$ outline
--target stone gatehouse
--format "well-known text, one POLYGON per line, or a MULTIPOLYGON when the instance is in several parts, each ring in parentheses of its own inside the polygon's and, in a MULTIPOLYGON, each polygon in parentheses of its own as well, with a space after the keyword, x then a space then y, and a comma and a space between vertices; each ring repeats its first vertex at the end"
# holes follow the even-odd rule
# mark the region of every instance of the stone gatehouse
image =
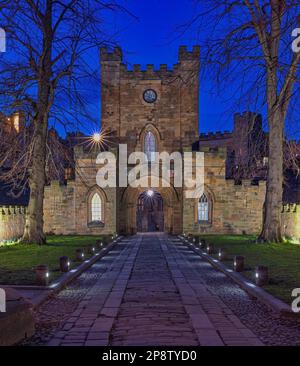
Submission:
MULTIPOLYGON (((127 144, 128 154, 135 151, 144 151, 151 162, 153 151, 171 153, 175 151, 184 152, 199 150, 204 152, 205 174, 205 190, 200 199, 186 199, 183 188, 171 186, 156 188, 148 187, 100 188, 96 183, 96 175, 99 168, 95 161, 101 147, 88 148, 85 144, 74 147, 74 158, 75 164, 74 179, 69 180, 63 185, 53 180, 46 188, 44 205, 45 219, 45 231, 57 234, 85 234, 132 233, 138 231, 166 231, 174 234, 194 232, 247 234, 258 233, 262 223, 262 210, 265 192, 265 182, 261 180, 255 183, 250 179, 236 182, 232 179, 226 179, 226 146, 214 147, 205 146, 199 143, 198 123, 199 119, 199 66, 200 48, 195 46, 190 52, 184 47, 180 47, 177 64, 170 70, 163 64, 157 71, 151 64, 144 70, 136 64, 131 71, 123 64, 121 48, 116 48, 111 52, 101 48, 101 89, 102 127, 107 139, 106 149, 118 156, 118 144, 127 144)), ((172 174, 172 164, 170 168, 172 174)))

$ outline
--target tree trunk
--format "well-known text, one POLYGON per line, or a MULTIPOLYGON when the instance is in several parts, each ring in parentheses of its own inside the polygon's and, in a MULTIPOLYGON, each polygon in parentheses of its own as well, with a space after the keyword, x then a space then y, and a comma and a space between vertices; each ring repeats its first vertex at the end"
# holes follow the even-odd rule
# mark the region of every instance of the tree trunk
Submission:
POLYGON ((30 197, 25 226, 22 242, 29 243, 44 244, 46 240, 43 230, 43 211, 44 191, 46 176, 45 168, 46 164, 46 150, 49 112, 53 101, 53 94, 51 81, 52 73, 52 51, 53 41, 52 18, 52 10, 53 0, 47 0, 45 14, 43 18, 43 55, 40 59, 38 71, 38 94, 35 118, 33 122, 34 126, 34 138, 33 142, 34 146, 32 154, 32 163, 31 170, 29 174, 30 197))
POLYGON ((283 128, 282 119, 283 117, 280 111, 274 108, 274 113, 271 115, 269 123, 269 153, 268 176, 266 191, 266 197, 264 207, 264 213, 263 228, 258 241, 269 242, 282 242, 281 225, 282 198, 283 190, 283 128))
POLYGON ((46 239, 43 230, 43 203, 44 197, 45 175, 45 168, 46 154, 45 141, 47 137, 47 129, 44 125, 45 121, 39 121, 39 117, 35 124, 37 130, 35 134, 35 139, 32 160, 32 166, 29 179, 30 191, 30 198, 27 212, 24 232, 22 240, 23 243, 35 243, 40 245, 45 243, 46 239))

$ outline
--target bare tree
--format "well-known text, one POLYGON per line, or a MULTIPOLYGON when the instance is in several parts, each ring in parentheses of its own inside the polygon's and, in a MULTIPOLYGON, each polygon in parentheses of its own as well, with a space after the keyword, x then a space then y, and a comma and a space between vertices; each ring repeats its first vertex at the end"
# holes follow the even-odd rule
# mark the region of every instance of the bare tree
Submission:
POLYGON ((266 108, 268 136, 268 161, 267 184, 263 225, 260 241, 282 242, 281 225, 281 219, 283 184, 283 172, 285 137, 285 127, 291 105, 295 105, 299 87, 297 83, 299 75, 300 52, 293 52, 291 45, 293 40, 292 31, 299 26, 300 8, 299 0, 210 0, 196 1, 198 5, 195 17, 187 24, 181 27, 180 31, 184 32, 192 28, 196 29, 199 35, 204 28, 208 39, 202 45, 203 64, 208 66, 220 89, 230 82, 235 90, 235 100, 242 100, 262 109, 266 108))
POLYGON ((30 197, 26 220, 25 229, 22 241, 26 243, 36 243, 41 244, 45 242, 45 236, 43 232, 43 209, 44 189, 46 178, 47 153, 51 158, 51 149, 49 149, 48 127, 51 120, 66 126, 73 124, 83 119, 92 121, 98 119, 89 115, 85 107, 86 102, 82 90, 86 78, 94 76, 90 65, 86 60, 90 50, 104 43, 109 44, 109 37, 104 33, 103 22, 105 11, 113 11, 122 9, 114 2, 104 2, 96 0, 70 0, 66 1, 52 0, 16 0, 12 2, 0 1, 1 16, 4 21, 3 26, 6 30, 8 41, 7 53, 0 59, 0 97, 2 108, 9 113, 21 109, 24 123, 22 131, 16 136, 13 144, 9 144, 0 162, 1 166, 12 159, 12 151, 18 151, 9 171, 4 170, 4 178, 13 180, 24 187, 28 182, 30 189, 30 197))

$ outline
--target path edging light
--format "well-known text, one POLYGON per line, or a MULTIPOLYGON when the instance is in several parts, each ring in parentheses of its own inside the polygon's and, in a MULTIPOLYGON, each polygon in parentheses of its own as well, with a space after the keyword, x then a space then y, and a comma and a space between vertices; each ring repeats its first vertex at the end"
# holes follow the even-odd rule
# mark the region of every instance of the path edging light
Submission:
POLYGON ((259 286, 263 286, 267 284, 268 284, 269 280, 268 267, 266 266, 258 265, 260 266, 256 266, 255 271, 255 283, 259 286))
POLYGON ((71 265, 69 258, 66 256, 62 256, 62 258, 61 256, 59 260, 60 266, 60 271, 63 272, 68 272, 70 268, 70 263, 71 265))
POLYGON ((199 242, 199 247, 202 249, 204 249, 206 244, 206 240, 202 238, 201 238, 199 242))
POLYGON ((234 258, 234 269, 236 272, 240 272, 244 271, 244 269, 245 257, 241 255, 236 255, 234 258))
POLYGON ((214 250, 214 245, 212 243, 208 243, 206 247, 207 254, 213 254, 214 250))
POLYGON ((49 272, 49 267, 46 265, 43 264, 36 266, 35 270, 36 276, 36 284, 40 286, 47 286, 49 282, 50 273, 49 272))
POLYGON ((80 262, 84 260, 84 254, 83 249, 79 248, 77 249, 76 250, 76 260, 80 262))
POLYGON ((225 248, 220 248, 218 254, 218 258, 221 262, 222 261, 226 260, 227 254, 227 252, 225 248))

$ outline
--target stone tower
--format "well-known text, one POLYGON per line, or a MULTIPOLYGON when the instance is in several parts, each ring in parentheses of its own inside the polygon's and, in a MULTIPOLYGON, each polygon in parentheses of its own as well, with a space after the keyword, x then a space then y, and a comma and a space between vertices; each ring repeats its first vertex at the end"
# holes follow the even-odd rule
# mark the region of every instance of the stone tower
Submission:
MULTIPOLYGON (((145 151, 146 142, 146 136, 150 134, 154 136, 155 151, 160 153, 164 151, 170 152, 191 150, 192 144, 198 139, 198 129, 199 69, 200 49, 196 46, 189 52, 185 46, 179 47, 178 63, 174 65, 172 69, 168 69, 167 65, 163 64, 156 70, 152 64, 148 64, 144 70, 138 63, 130 71, 123 62, 122 50, 118 47, 109 52, 106 48, 101 48, 101 82, 102 128, 112 136, 115 142, 127 144, 128 154, 134 151, 145 151)), ((135 232, 139 225, 137 215, 140 200, 145 189, 126 187, 117 190, 117 210, 118 214, 117 223, 119 232, 135 232)), ((182 232, 182 189, 171 186, 166 188, 156 188, 157 193, 161 195, 163 201, 164 231, 176 233, 182 232)), ((163 227, 162 220, 157 226, 163 227)), ((154 216, 158 217, 158 212, 154 212, 154 216)))
POLYGON ((101 48, 101 82, 102 128, 109 131, 123 142, 127 142, 129 152, 138 149, 139 138, 146 125, 152 125, 159 135, 161 151, 180 151, 184 146, 189 146, 198 139, 198 125, 199 67, 200 49, 197 45, 189 52, 185 46, 179 48, 178 62, 170 71, 164 63, 156 71, 152 64, 147 65, 146 69, 142 70, 139 64, 133 66, 133 70, 129 70, 123 62, 122 49, 116 48, 110 52, 105 48, 101 48), (153 90, 156 95, 156 100, 150 103, 145 101, 144 94, 148 90, 153 90))

